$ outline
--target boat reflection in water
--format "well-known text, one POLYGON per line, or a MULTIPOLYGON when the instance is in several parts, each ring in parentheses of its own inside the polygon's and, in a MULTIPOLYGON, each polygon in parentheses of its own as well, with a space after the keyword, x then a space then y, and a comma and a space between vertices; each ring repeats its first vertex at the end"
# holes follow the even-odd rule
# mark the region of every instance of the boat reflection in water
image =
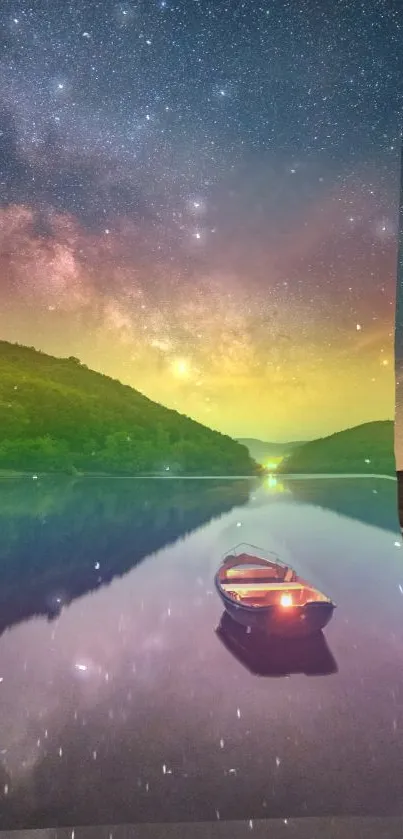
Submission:
POLYGON ((228 613, 224 611, 216 632, 217 636, 231 654, 247 669, 253 674, 264 677, 283 677, 295 674, 304 674, 308 676, 325 676, 334 674, 338 672, 337 664, 328 646, 322 631, 301 637, 287 638, 267 634, 264 630, 246 627, 232 619, 228 613))
POLYGON ((331 599, 299 576, 291 567, 284 564, 277 555, 270 553, 267 558, 262 556, 262 551, 254 546, 240 545, 225 557, 215 577, 215 585, 227 612, 235 621, 247 627, 257 627, 278 636, 295 637, 316 633, 325 627, 332 617, 335 606, 331 599))

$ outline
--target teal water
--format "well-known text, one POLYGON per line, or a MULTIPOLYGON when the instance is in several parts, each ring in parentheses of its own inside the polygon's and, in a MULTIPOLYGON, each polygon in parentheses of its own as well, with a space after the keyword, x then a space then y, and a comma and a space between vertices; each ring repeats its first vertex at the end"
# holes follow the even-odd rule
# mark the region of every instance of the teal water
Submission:
POLYGON ((293 478, 282 482, 272 477, 265 480, 99 480, 3 479, 0 490, 0 828, 134 822, 231 819, 332 815, 395 815, 403 813, 401 785, 403 774, 403 552, 398 524, 395 481, 378 478, 293 478), (212 582, 221 554, 243 540, 274 551, 338 603, 320 648, 300 649, 284 665, 285 675, 266 661, 260 676, 255 674, 250 658, 238 654, 216 631, 222 618, 222 607, 212 582))

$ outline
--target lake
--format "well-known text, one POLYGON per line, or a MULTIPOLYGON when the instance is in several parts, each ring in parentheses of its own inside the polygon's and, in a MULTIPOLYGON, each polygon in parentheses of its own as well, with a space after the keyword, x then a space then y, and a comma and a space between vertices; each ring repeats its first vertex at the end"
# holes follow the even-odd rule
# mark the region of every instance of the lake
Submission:
POLYGON ((380 478, 317 478, 209 480, 59 479, 1 479, 0 485, 0 829, 136 822, 242 820, 338 815, 396 816, 403 814, 403 554, 397 515, 397 482, 380 478), (299 647, 286 661, 277 647, 259 657, 255 648, 239 654, 232 626, 222 620, 222 607, 212 581, 222 555, 241 541, 274 551, 338 603, 322 640, 299 647))

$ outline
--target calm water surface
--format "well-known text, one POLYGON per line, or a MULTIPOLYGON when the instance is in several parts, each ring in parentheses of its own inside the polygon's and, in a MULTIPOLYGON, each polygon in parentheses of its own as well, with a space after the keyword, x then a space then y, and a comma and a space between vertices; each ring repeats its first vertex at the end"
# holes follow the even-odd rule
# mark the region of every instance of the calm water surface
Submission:
POLYGON ((338 815, 397 815, 403 813, 403 555, 398 525, 395 482, 379 479, 312 479, 285 482, 142 480, 35 481, 3 479, 0 490, 0 828, 109 823, 338 815), (337 602, 338 607, 322 641, 283 657, 274 648, 259 663, 256 649, 243 647, 230 624, 220 623, 223 611, 212 581, 222 554, 241 540, 273 550, 337 602))

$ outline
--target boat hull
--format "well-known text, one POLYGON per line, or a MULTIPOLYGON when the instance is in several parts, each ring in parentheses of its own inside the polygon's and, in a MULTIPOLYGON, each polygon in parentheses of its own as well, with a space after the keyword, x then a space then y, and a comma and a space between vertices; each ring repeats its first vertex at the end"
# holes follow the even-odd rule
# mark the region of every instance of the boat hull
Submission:
POLYGON ((281 610, 275 606, 250 607, 235 603, 224 595, 218 584, 217 586, 218 591, 226 611, 233 620, 244 626, 259 629, 276 636, 287 637, 295 637, 313 634, 321 631, 329 622, 333 614, 335 606, 332 602, 318 603, 309 603, 302 606, 297 606, 290 610, 281 610))
POLYGON ((246 627, 258 629, 269 635, 284 637, 306 636, 320 632, 329 622, 336 606, 331 599, 299 576, 294 569, 287 565, 274 554, 268 559, 259 556, 260 549, 242 544, 227 554, 215 576, 215 586, 227 613, 236 623, 246 627))

